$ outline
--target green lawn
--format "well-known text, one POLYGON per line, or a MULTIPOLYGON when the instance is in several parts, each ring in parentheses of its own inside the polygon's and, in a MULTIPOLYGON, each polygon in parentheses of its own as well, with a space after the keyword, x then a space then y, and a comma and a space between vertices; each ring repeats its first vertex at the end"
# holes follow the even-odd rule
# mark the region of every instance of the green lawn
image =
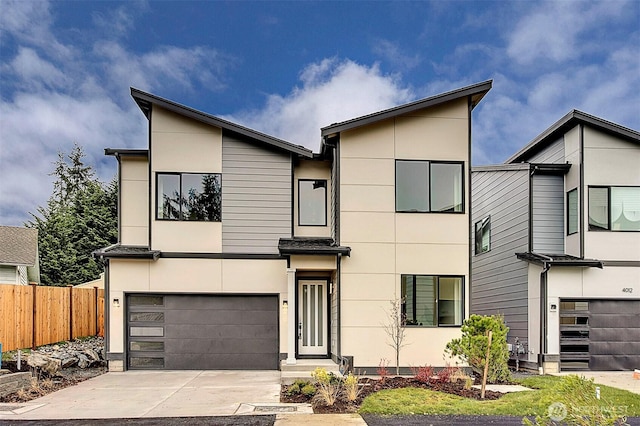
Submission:
MULTIPOLYGON (((532 376, 532 377, 516 381, 524 386, 537 389, 536 390, 510 393, 497 400, 489 401, 478 401, 443 393, 417 388, 409 388, 381 391, 371 395, 364 400, 359 412, 363 414, 385 414, 390 415, 435 414, 482 415, 498 415, 531 416, 546 412, 550 404, 557 402, 558 397, 553 388, 560 382, 561 378, 553 376, 532 376)), ((625 412, 627 416, 640 416, 640 395, 610 387, 599 385, 601 390, 601 402, 617 407, 626 407, 625 412)))

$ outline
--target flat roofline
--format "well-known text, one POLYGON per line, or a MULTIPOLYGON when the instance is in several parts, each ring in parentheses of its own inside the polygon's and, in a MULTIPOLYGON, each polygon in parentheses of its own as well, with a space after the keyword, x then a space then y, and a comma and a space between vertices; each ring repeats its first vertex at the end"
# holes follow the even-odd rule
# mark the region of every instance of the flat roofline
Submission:
POLYGON ((144 149, 119 149, 105 148, 104 154, 108 156, 123 157, 141 157, 148 158, 148 150, 144 149))

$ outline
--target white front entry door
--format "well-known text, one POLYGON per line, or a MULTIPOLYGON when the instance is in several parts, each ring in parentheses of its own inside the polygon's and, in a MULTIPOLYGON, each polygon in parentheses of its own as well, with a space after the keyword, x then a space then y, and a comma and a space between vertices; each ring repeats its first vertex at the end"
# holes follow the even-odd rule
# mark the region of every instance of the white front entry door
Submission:
POLYGON ((298 353, 301 355, 327 355, 327 343, 328 337, 327 322, 327 282, 322 280, 299 280, 298 287, 298 353))

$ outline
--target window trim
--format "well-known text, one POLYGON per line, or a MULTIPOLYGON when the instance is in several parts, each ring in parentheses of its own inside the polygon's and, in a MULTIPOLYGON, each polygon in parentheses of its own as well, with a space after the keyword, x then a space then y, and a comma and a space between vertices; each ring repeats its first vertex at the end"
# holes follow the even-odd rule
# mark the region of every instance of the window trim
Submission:
POLYGON ((580 203, 578 195, 578 189, 577 187, 570 190, 566 193, 566 236, 573 235, 579 233, 580 228, 579 219, 579 207, 580 203), (576 230, 572 232, 570 225, 570 196, 575 192, 576 198, 576 230))
POLYGON ((619 233, 632 232, 640 232, 640 230, 618 230, 612 229, 612 216, 611 218, 612 211, 611 207, 612 201, 612 188, 636 188, 640 191, 640 186, 636 185, 588 185, 587 188, 588 199, 587 200, 587 227, 588 231, 599 232, 614 232, 619 233), (598 227, 592 227, 590 223, 589 224, 590 192, 589 194, 591 188, 598 189, 607 189, 607 227, 606 229, 598 227))
POLYGON ((466 190, 465 169, 465 161, 441 160, 409 159, 395 159, 394 166, 394 205, 395 213, 424 214, 466 214, 466 199, 465 194, 466 190), (398 163, 401 162, 420 162, 428 164, 429 186, 429 190, 427 196, 429 211, 418 211, 398 210, 398 184, 397 179, 398 163), (461 203, 462 207, 460 211, 445 212, 432 210, 431 183, 431 164, 444 164, 459 165, 461 170, 461 203))
POLYGON ((298 213, 297 218, 298 226, 305 227, 326 227, 328 222, 328 179, 318 179, 306 178, 298 179, 297 196, 297 207, 298 213), (301 204, 300 199, 300 182, 309 182, 309 181, 313 182, 318 181, 322 181, 325 183, 324 190, 325 188, 324 205, 324 222, 322 225, 316 224, 302 224, 301 221, 300 208, 301 204))
MULTIPOLYGON (((491 250, 491 215, 487 215, 480 220, 476 222, 474 226, 475 250, 475 255, 478 255, 490 252, 491 250), (478 225, 482 223, 486 221, 488 225, 489 239, 488 246, 486 250, 482 250, 478 251, 478 225)), ((480 238, 480 248, 482 248, 482 238, 480 238)), ((481 225, 481 231, 483 228, 481 225)))
POLYGON ((156 221, 179 222, 216 223, 222 222, 222 198, 220 204, 220 221, 208 220, 187 220, 183 219, 182 206, 180 209, 179 218, 176 219, 164 218, 159 217, 158 212, 159 208, 158 185, 160 175, 177 175, 179 178, 179 185, 182 197, 182 176, 186 174, 191 175, 217 175, 219 179, 221 191, 222 189, 222 173, 216 172, 173 172, 155 171, 155 212, 154 217, 156 221))
MULTIPOLYGON (((405 312, 401 312, 402 318, 402 327, 407 328, 461 328, 466 317, 466 312, 465 275, 433 274, 401 274, 400 278, 401 292, 402 290, 402 282, 404 278, 410 276, 414 277, 414 287, 416 282, 415 277, 422 276, 435 277, 435 313, 437 324, 433 325, 428 325, 406 324, 405 312), (460 324, 439 324, 440 310, 440 278, 459 278, 461 283, 461 297, 460 301, 461 307, 461 319, 460 324)), ((416 301, 414 296, 412 302, 413 310, 416 311, 416 301)), ((405 300, 402 304, 406 306, 408 302, 405 300)), ((415 295, 415 290, 413 294, 415 295)))

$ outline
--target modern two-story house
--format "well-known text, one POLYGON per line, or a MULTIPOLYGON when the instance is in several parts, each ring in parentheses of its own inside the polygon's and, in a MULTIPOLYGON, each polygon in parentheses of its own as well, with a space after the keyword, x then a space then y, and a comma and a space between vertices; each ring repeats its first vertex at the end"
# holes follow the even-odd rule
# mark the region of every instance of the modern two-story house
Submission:
POLYGON ((578 369, 607 370, 626 370, 640 367, 640 133, 574 109, 502 164, 473 168, 472 187, 474 254, 472 262, 472 312, 482 314, 502 314, 510 328, 509 341, 516 356, 531 367, 550 371, 578 369))
POLYGON ((471 235, 470 174, 472 110, 491 88, 491 80, 319 129, 321 145, 319 153, 133 88, 131 94, 149 122, 149 141, 146 149, 105 149, 106 154, 116 157, 119 167, 119 243, 94 253, 105 262, 107 353, 110 370, 137 369, 276 369, 304 358, 321 358, 374 372, 381 359, 396 359, 384 327, 389 323, 389 301, 401 300, 406 337, 400 363, 403 368, 419 365, 444 366, 444 344, 460 335, 460 327, 469 310, 471 235))

